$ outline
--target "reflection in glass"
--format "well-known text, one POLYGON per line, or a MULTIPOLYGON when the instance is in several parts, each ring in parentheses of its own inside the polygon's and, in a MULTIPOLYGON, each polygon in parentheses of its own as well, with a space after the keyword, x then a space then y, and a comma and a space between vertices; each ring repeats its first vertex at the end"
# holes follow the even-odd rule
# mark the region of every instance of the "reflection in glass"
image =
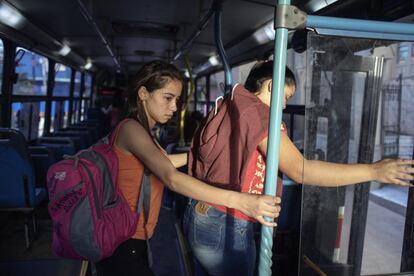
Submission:
POLYGON ((89 73, 85 73, 84 90, 83 97, 90 97, 90 96, 92 92, 92 75, 89 73))
POLYGON ((80 96, 81 84, 81 72, 77 71, 75 72, 74 85, 74 97, 78 97, 80 96))
POLYGON ((52 96, 63 96, 68 97, 70 93, 70 89, 71 73, 72 69, 62 64, 58 63, 57 63, 55 67, 55 80, 52 94, 54 95, 52 96))
POLYGON ((215 102, 215 101, 219 96, 223 96, 224 92, 224 72, 222 71, 220 71, 216 73, 211 75, 210 78, 210 100, 211 102, 215 102))
MULTIPOLYGON (((406 57, 405 44, 386 41, 379 41, 310 35, 308 39, 306 85, 306 120, 304 144, 304 155, 309 159, 319 159, 339 163, 370 163, 377 160, 389 157, 412 158, 414 135, 413 112, 414 98, 414 76, 409 74, 406 64, 400 65, 401 57, 406 57), (394 53, 401 53, 397 57, 394 53)), ((323 188, 312 186, 303 186, 300 249, 300 275, 306 275, 312 271, 303 261, 306 256, 328 275, 362 275, 400 272, 402 245, 404 231, 405 211, 407 203, 407 189, 399 187, 372 182, 344 188, 323 188)))
MULTIPOLYGON (((3 73, 4 54, 4 47, 3 42, 0 38, 0 87, 2 87, 3 73)), ((2 92, 0 88, 0 90, 0 95, 2 92)))
POLYGON ((51 132, 53 132, 59 130, 59 129, 67 127, 69 101, 67 100, 65 101, 52 101, 51 116, 51 132))
POLYGON ((196 83, 197 103, 196 110, 205 116, 206 116, 208 111, 207 108, 207 94, 206 81, 206 77, 200 77, 202 78, 198 78, 196 83))
POLYGON ((79 100, 75 100, 73 103, 73 109, 71 121, 74 125, 75 124, 79 122, 80 103, 80 101, 79 100))
POLYGON ((45 114, 45 101, 40 102, 16 102, 12 104, 11 127, 17 129, 22 132, 25 137, 28 141, 35 139, 43 135, 45 114))
POLYGON ((49 67, 47 58, 22 48, 18 47, 15 52, 20 51, 22 54, 21 58, 17 64, 15 68, 16 73, 18 77, 16 82, 13 86, 13 95, 46 95, 47 89, 47 80, 49 67))
POLYGON ((233 85, 237 83, 242 84, 244 84, 245 80, 246 80, 249 73, 251 69, 256 62, 257 61, 254 61, 233 67, 232 70, 233 85))

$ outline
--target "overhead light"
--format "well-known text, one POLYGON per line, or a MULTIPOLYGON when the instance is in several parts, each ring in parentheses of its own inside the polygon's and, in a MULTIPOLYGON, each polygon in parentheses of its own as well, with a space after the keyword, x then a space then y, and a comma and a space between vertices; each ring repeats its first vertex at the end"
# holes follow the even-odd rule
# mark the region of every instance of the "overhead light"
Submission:
POLYGON ((88 59, 86 64, 84 65, 84 69, 88 70, 92 68, 92 63, 90 59, 88 59))
POLYGON ((211 55, 208 61, 209 62, 211 66, 215 66, 219 64, 220 63, 219 60, 216 55, 213 55, 212 57, 211 55))
POLYGON ((21 13, 15 8, 9 4, 4 1, 1 1, 0 6, 0 22, 13 28, 18 28, 21 24, 23 21, 23 17, 21 13))
POLYGON ((273 21, 270 21, 260 28, 253 33, 253 36, 258 43, 260 44, 264 44, 275 39, 275 33, 273 21))
POLYGON ((60 50, 58 52, 59 55, 64 56, 68 55, 71 50, 71 49, 68 45, 64 44, 60 50))

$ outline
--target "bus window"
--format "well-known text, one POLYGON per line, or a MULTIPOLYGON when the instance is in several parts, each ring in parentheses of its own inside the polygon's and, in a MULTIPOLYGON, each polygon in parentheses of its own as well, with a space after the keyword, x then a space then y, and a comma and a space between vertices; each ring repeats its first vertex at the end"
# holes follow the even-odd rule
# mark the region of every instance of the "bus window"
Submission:
POLYGON ((78 97, 80 96, 81 82, 81 72, 77 71, 75 72, 74 87, 74 97, 78 97))
POLYGON ((70 93, 71 70, 71 68, 59 63, 57 63, 55 67, 55 83, 53 89, 53 93, 52 91, 53 96, 63 96, 68 97, 70 93))
POLYGON ((60 127, 65 128, 68 126, 69 112, 69 102, 67 99, 65 102, 64 100, 63 107, 63 117, 62 126, 60 127))
POLYGON ((16 102, 12 104, 12 111, 11 124, 12 128, 17 129, 23 133, 25 137, 28 141, 35 139, 43 135, 44 124, 45 112, 45 101, 40 102, 16 102))
POLYGON ((197 101, 196 110, 200 112, 205 116, 207 114, 208 110, 207 111, 206 92, 206 77, 202 77, 197 79, 196 88, 197 97, 197 101))
POLYGON ((210 102, 214 102, 215 101, 217 97, 225 95, 224 94, 224 72, 222 71, 220 71, 216 73, 211 75, 210 78, 210 102))
POLYGON ((248 74, 250 71, 250 70, 256 62, 257 61, 251 61, 253 62, 246 63, 232 68, 232 71, 233 85, 237 83, 245 85, 244 84, 244 83, 247 78, 248 74))
POLYGON ((84 87, 85 87, 83 95, 83 97, 90 97, 92 88, 92 75, 88 73, 85 73, 84 87))
POLYGON ((80 118, 80 121, 83 121, 85 117, 85 111, 87 108, 88 101, 84 99, 82 99, 81 102, 80 118))
POLYGON ((71 122, 75 124, 76 123, 79 121, 79 114, 80 104, 79 100, 75 100, 73 103, 73 110, 72 115, 71 122))
POLYGON ((57 124, 58 126, 58 119, 57 121, 58 115, 58 113, 56 109, 56 101, 52 101, 51 108, 51 119, 50 132, 53 132, 58 129, 57 124))
POLYGON ((48 64, 48 60, 47 58, 30 51, 26 50, 22 48, 18 47, 15 51, 23 50, 25 52, 21 59, 16 66, 15 71, 18 76, 17 82, 13 86, 13 95, 46 95, 47 88, 48 64))
POLYGON ((53 132, 61 128, 63 128, 67 127, 69 102, 68 100, 64 101, 52 101, 51 118, 51 132, 53 132))
POLYGON ((3 42, 0 38, 0 95, 2 92, 2 88, 1 90, 2 84, 3 72, 3 68, 4 52, 4 47, 3 42))

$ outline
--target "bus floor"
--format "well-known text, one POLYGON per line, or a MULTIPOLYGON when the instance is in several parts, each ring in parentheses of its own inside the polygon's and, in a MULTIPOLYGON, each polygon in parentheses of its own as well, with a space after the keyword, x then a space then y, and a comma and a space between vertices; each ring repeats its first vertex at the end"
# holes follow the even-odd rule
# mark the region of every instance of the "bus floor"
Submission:
MULTIPOLYGON (((30 248, 26 249, 25 247, 23 215, 18 213, 0 213, 0 275, 15 276, 29 275, 34 276, 75 276, 90 275, 90 268, 86 274, 82 270, 82 261, 64 259, 54 256, 51 250, 52 228, 52 224, 47 213, 46 207, 36 209, 37 231, 36 236, 30 248)), ((165 208, 161 208, 159 222, 151 242, 151 246, 154 258, 153 270, 156 276, 164 276, 162 275, 177 276, 186 275, 185 269, 183 263, 179 257, 181 253, 178 244, 175 222, 175 216, 171 210, 165 208)))
MULTIPOLYGON (((0 213, 0 275, 17 276, 25 275, 42 276, 74 276, 81 275, 82 262, 58 258, 54 256, 51 249, 52 226, 45 206, 36 210, 37 226, 37 236, 30 249, 26 250, 24 236, 23 215, 19 213, 0 213)), ((398 272, 401 259, 402 238, 404 226, 404 216, 393 211, 370 200, 366 233, 364 247, 364 254, 361 275, 367 275, 398 272)), ((156 276, 162 276, 166 275, 173 276, 189 275, 186 270, 189 265, 185 263, 180 250, 180 239, 174 211, 163 207, 160 212, 159 222, 151 242, 154 260, 153 270, 156 276)), ((344 229, 344 239, 349 235, 348 229, 344 229)))

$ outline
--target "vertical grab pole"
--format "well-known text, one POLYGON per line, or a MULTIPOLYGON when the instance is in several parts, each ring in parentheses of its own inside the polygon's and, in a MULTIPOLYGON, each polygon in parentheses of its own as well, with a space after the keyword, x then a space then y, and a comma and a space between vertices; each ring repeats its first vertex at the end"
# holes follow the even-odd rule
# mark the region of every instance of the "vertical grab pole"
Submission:
MULTIPOLYGON (((276 31, 274 51, 274 62, 272 88, 270 112, 268 145, 267 150, 265 184, 265 194, 274 196, 276 194, 279 157, 280 132, 281 128, 282 110, 284 87, 288 30, 285 28, 276 27, 276 31)), ((259 258, 259 276, 266 276, 271 275, 273 235, 273 227, 262 226, 261 231, 261 238, 259 258)), ((290 0, 276 0, 276 10, 278 5, 290 5, 290 0)))
POLYGON ((223 66, 225 75, 225 93, 227 93, 231 91, 233 83, 230 65, 229 65, 227 56, 222 42, 221 31, 221 22, 222 4, 222 0, 216 0, 213 2, 214 16, 215 22, 214 29, 215 43, 220 57, 222 61, 223 66))

